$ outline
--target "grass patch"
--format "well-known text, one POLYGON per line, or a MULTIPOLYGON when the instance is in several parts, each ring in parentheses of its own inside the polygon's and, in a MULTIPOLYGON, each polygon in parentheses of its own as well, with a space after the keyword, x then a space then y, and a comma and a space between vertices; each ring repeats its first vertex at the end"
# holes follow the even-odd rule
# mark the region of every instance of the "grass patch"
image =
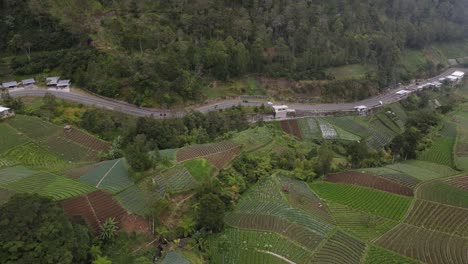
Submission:
POLYGON ((28 140, 27 138, 23 136, 17 131, 5 123, 0 122, 0 153, 2 153, 16 146, 26 143, 28 140))
POLYGON ((208 160, 201 158, 202 159, 197 159, 185 161, 184 164, 185 167, 196 180, 201 183, 205 181, 206 179, 211 177, 216 170, 216 169, 208 160))
POLYGON ((327 69, 326 71, 327 73, 332 75, 338 80, 357 79, 364 78, 367 73, 370 69, 369 66, 360 64, 349 64, 351 65, 347 65, 338 67, 332 67, 327 69))

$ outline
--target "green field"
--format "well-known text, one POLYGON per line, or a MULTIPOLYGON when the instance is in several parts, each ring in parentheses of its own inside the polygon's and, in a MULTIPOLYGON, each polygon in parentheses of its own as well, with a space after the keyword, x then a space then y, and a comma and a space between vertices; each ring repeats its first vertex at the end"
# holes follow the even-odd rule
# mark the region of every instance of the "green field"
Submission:
POLYGON ((157 193, 161 196, 167 192, 172 193, 178 193, 191 190, 200 185, 196 180, 190 173, 183 165, 178 165, 165 171, 154 177, 153 179, 157 189, 157 193))
POLYGON ((273 140, 273 132, 267 127, 258 127, 243 131, 235 135, 231 140, 232 142, 243 145, 243 150, 248 151, 255 150, 268 144, 273 140))
POLYGON ((0 154, 5 152, 10 149, 16 146, 26 143, 28 140, 27 138, 23 136, 17 131, 5 123, 0 123, 0 154))
POLYGON ((339 231, 332 235, 326 242, 315 255, 311 263, 324 263, 345 264, 360 263, 361 258, 364 253, 366 245, 363 242, 356 239, 341 231, 339 231))
POLYGON ((378 247, 374 246, 370 246, 367 252, 366 258, 365 259, 364 264, 417 264, 418 262, 414 260, 397 254, 385 249, 378 247))
POLYGON ((0 188, 0 206, 8 201, 15 193, 14 191, 0 188))
POLYGON ((81 182, 73 180, 69 178, 55 175, 48 173, 40 173, 29 177, 23 178, 17 181, 8 184, 4 186, 5 188, 13 190, 13 191, 29 193, 36 193, 40 195, 48 196, 56 200, 62 200, 80 195, 91 192, 95 190, 93 187, 81 182))
POLYGON ((157 262, 160 264, 190 264, 191 262, 185 258, 180 254, 176 252, 170 252, 168 253, 167 253, 161 261, 162 262, 157 262))
POLYGON ((384 192, 351 185, 337 184, 325 182, 316 182, 309 185, 311 186, 312 190, 328 203, 337 203, 348 206, 355 209, 360 210, 383 217, 395 220, 400 220, 406 212, 411 202, 410 198, 405 197, 384 192))
POLYGON ((392 181, 408 187, 413 188, 421 181, 416 178, 411 176, 410 176, 402 172, 386 167, 379 167, 375 168, 368 168, 358 169, 357 171, 364 173, 368 173, 377 175, 381 177, 392 181))
POLYGON ((27 143, 9 150, 9 151, 4 154, 4 158, 11 161, 15 163, 20 163, 32 167, 49 171, 56 172, 63 170, 67 165, 61 158, 57 156, 42 148, 36 144, 32 143, 27 143))
POLYGON ((117 194, 115 197, 117 200, 128 212, 143 216, 146 216, 149 211, 149 202, 142 190, 137 185, 133 185, 128 188, 117 194))
POLYGON ((159 154, 162 159, 172 160, 174 160, 176 159, 176 155, 177 149, 163 149, 165 150, 161 150, 160 149, 159 154))
POLYGON ((13 167, 8 167, 0 170, 0 186, 4 186, 8 184, 22 179, 33 175, 38 173, 38 172, 27 168, 23 166, 17 166, 13 167))
POLYGON ((321 139, 321 132, 315 119, 316 118, 302 118, 297 120, 302 135, 305 140, 308 140, 321 139))
POLYGON ((329 68, 325 71, 329 74, 333 75, 337 80, 356 79, 364 78, 367 73, 370 69, 370 66, 366 66, 361 64, 352 64, 348 65, 329 68))
POLYGON ((416 196, 418 198, 435 202, 464 208, 468 208, 468 192, 450 185, 441 181, 432 181, 422 185, 417 189, 416 196))
POLYGON ((414 161, 409 161, 411 162, 399 163, 392 164, 386 166, 386 167, 402 173, 413 177, 421 181, 429 180, 448 176, 453 174, 454 171, 448 167, 432 163, 424 163, 422 162, 418 163, 414 161))
POLYGON ((108 191, 112 193, 115 193, 128 187, 133 185, 133 181, 130 177, 128 170, 125 163, 124 159, 117 159, 103 162, 102 164, 81 177, 80 176, 80 181, 84 182, 97 188, 103 189, 108 191))
POLYGON ((49 137, 56 134, 61 130, 59 127, 52 124, 44 121, 37 117, 21 115, 16 115, 15 117, 8 120, 7 123, 20 132, 33 140, 41 140, 49 137))
POLYGON ((213 257, 213 263, 231 263, 235 264, 240 263, 285 263, 280 257, 284 258, 295 263, 310 263, 312 256, 312 252, 303 248, 299 245, 275 233, 269 232, 263 232, 251 230, 243 230, 232 228, 226 228, 223 232, 215 237, 210 238, 210 252, 213 257))
POLYGON ((195 179, 197 181, 201 183, 212 176, 216 169, 208 160, 201 158, 199 159, 189 160, 184 162, 184 166, 195 179))

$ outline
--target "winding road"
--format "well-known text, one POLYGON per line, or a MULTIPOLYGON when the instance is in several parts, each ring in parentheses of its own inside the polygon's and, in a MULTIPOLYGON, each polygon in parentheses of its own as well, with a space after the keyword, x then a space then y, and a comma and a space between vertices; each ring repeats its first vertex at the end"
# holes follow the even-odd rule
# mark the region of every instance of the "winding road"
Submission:
MULTIPOLYGON (((190 106, 182 110, 147 108, 140 107, 124 102, 108 98, 82 93, 71 91, 63 91, 37 88, 35 89, 26 88, 24 89, 18 89, 10 91, 11 97, 43 97, 47 92, 59 98, 87 105, 92 105, 110 110, 117 111, 136 116, 152 116, 156 118, 183 117, 188 110, 195 110, 204 113, 232 107, 237 105, 252 106, 260 106, 268 101, 258 99, 246 101, 241 99, 225 100, 196 107, 190 106)), ((419 83, 419 85, 413 84, 406 86, 402 86, 395 89, 389 89, 383 94, 352 103, 311 104, 286 103, 289 107, 298 111, 321 113, 319 112, 326 112, 353 111, 355 106, 364 105, 369 108, 373 108, 382 105, 379 103, 388 104, 402 99, 406 97, 398 95, 396 91, 404 89, 413 92, 418 90, 418 86, 426 83, 436 81, 440 78, 449 76, 455 71, 459 71, 468 72, 467 68, 451 68, 438 75, 419 83)), ((283 102, 275 102, 275 104, 283 104, 283 102)))

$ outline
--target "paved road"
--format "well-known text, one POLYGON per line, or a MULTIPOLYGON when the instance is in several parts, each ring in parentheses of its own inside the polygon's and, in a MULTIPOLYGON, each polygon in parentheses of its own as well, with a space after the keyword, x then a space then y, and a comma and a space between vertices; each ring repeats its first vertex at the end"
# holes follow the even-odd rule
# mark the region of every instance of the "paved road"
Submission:
MULTIPOLYGON (((120 101, 76 92, 64 92, 55 90, 37 89, 26 89, 20 90, 10 91, 10 95, 14 97, 37 96, 41 97, 48 93, 52 94, 59 98, 88 105, 92 105, 111 110, 117 111, 136 116, 148 116, 152 115, 156 118, 181 117, 185 114, 185 111, 176 111, 167 109, 143 108, 120 101)), ((412 83, 412 85, 401 87, 397 89, 391 89, 387 92, 381 95, 362 100, 354 103, 326 104, 307 104, 285 103, 291 108, 301 111, 324 112, 353 111, 353 108, 358 105, 364 105, 370 108, 380 105, 381 100, 385 105, 405 98, 396 94, 396 91, 403 89, 414 91, 418 90, 418 85, 412 83)), ((247 103, 242 100, 225 100, 219 102, 197 107, 187 107, 186 111, 191 109, 206 113, 210 111, 214 111, 227 108, 238 105, 251 106, 259 106, 267 102, 264 100, 249 100, 247 103)), ((441 74, 420 83, 419 85, 429 82, 437 81, 440 78, 448 76, 455 71, 459 71, 468 72, 468 69, 462 68, 450 68, 441 74)), ((281 102, 274 102, 277 104, 281 104, 281 102)))

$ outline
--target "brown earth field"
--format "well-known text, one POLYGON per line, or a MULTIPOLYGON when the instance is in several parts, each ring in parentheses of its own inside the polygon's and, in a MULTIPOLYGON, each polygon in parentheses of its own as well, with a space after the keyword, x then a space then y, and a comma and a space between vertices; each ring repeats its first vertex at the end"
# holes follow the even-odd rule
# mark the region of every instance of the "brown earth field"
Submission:
POLYGON ((468 174, 467 176, 463 176, 451 178, 445 181, 449 184, 458 188, 468 191, 468 174))
POLYGON ((293 119, 295 120, 284 120, 280 121, 281 126, 283 131, 296 137, 297 138, 302 140, 303 139, 302 136, 297 120, 293 119))
POLYGON ((221 169, 234 159, 237 155, 239 155, 241 151, 241 147, 240 146, 220 153, 212 154, 204 157, 211 163, 218 169, 221 169))
POLYGON ((182 148, 177 151, 176 156, 176 160, 179 162, 207 156, 212 154, 224 152, 235 148, 241 146, 235 143, 227 141, 217 143, 198 145, 191 146, 182 148))
POLYGON ((61 132, 61 136, 88 148, 95 151, 108 151, 111 146, 112 145, 108 142, 103 141, 96 138, 84 132, 74 128, 73 127, 71 131, 63 131, 61 132))
POLYGON ((120 205, 119 203, 112 198, 112 195, 103 191, 97 191, 86 195, 66 200, 61 203, 65 213, 71 216, 81 216, 96 234, 100 230, 100 226, 109 218, 114 218, 117 222, 118 227, 128 232, 134 231, 140 233, 151 234, 149 223, 145 219, 138 216, 128 214, 120 205))
POLYGON ((346 172, 338 173, 328 175, 325 180, 329 182, 350 184, 365 187, 371 188, 388 192, 406 196, 413 196, 413 190, 410 188, 396 183, 374 175, 357 172, 351 171, 346 172))

